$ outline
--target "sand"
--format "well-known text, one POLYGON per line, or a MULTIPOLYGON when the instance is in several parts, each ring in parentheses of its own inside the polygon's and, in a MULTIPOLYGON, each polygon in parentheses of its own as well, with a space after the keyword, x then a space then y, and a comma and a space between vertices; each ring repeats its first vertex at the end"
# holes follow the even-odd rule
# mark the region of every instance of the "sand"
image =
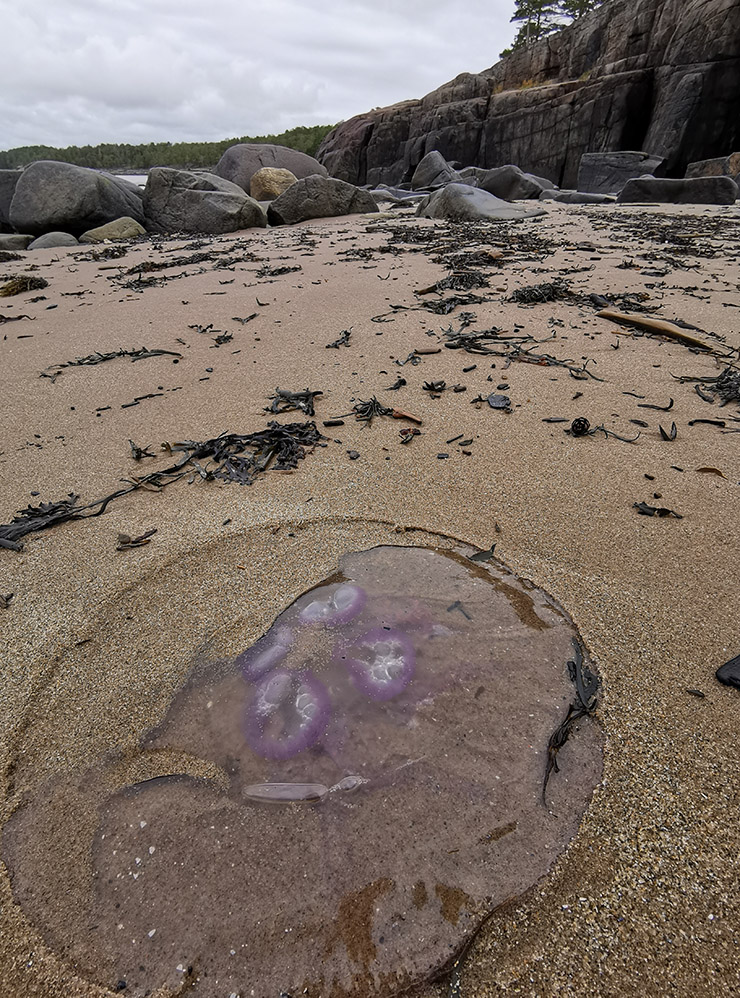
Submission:
MULTIPOLYGON (((116 501, 99 518, 65 524, 26 539, 23 553, 0 550, 0 595, 15 593, 8 609, 0 609, 2 821, 45 780, 126 745, 162 717, 204 641, 255 640, 302 591, 331 573, 341 553, 383 543, 435 545, 446 537, 487 549, 494 542, 502 563, 552 594, 570 613, 600 669, 603 685, 597 716, 605 735, 604 776, 576 837, 543 881, 489 920, 459 970, 459 995, 734 995, 740 987, 740 900, 737 839, 740 693, 716 683, 715 668, 740 651, 740 624, 732 610, 738 582, 735 538, 740 502, 736 435, 689 419, 723 418, 728 430, 740 428, 737 405, 711 406, 673 375, 714 376, 726 365, 715 357, 599 319, 593 306, 565 300, 523 307, 506 299, 515 289, 565 276, 578 294, 646 293, 660 317, 691 322, 718 351, 740 348, 739 207, 548 206, 548 217, 489 229, 503 250, 470 330, 499 327, 554 339, 536 349, 583 365, 604 381, 574 379, 564 367, 527 364, 446 349, 398 367, 413 348, 435 346, 466 305, 447 316, 389 307, 427 301, 413 294, 449 273, 423 252, 353 252, 389 244, 389 231, 402 226, 447 231, 445 224, 412 219, 409 209, 200 240, 201 251, 230 249, 260 258, 218 270, 208 261, 163 271, 176 279, 140 290, 122 288, 115 268, 192 254, 192 238, 144 242, 119 260, 83 259, 88 250, 45 250, 0 265, 2 274, 32 273, 49 281, 48 289, 0 300, 0 317, 32 317, 0 325, 0 523, 30 503, 59 500, 74 491, 86 502, 110 494, 126 479, 170 464, 159 443, 263 429, 274 387, 319 390, 316 422, 349 413, 354 399, 377 398, 420 417, 422 433, 401 446, 402 421, 379 417, 368 427, 350 417, 291 473, 269 472, 251 486, 182 480, 157 493, 141 490, 116 501), (55 381, 38 376, 47 366, 91 353, 146 346, 183 354, 65 369, 55 381), (602 434, 577 439, 546 418, 582 416, 628 438, 646 421, 635 444, 602 434), (511 414, 470 402, 501 384, 514 405, 511 414), (683 519, 640 516, 632 505, 638 500, 676 510, 683 519), (118 532, 135 536, 154 528, 151 544, 117 552, 118 532), (468 387, 433 399, 421 384, 433 379, 468 387), (129 438, 158 455, 136 464, 130 455, 129 438), (276 277, 255 276, 264 265, 302 268, 276 277), (529 252, 521 247, 526 233, 554 243, 529 252), (350 346, 328 351, 326 345, 351 326, 350 346), (676 421, 677 438, 666 442, 658 433, 676 421), (452 437, 474 439, 467 456, 452 437), (232 341, 215 346, 217 331, 233 333, 232 341), (400 375, 408 384, 396 392, 385 391, 400 375), (394 322, 373 323, 370 317, 390 312, 394 322), (638 408, 638 402, 666 406, 669 412, 638 408)), ((47 948, 15 903, 5 868, 0 879, 0 997, 105 995, 47 948)), ((425 996, 446 994, 447 985, 428 985, 425 996)))

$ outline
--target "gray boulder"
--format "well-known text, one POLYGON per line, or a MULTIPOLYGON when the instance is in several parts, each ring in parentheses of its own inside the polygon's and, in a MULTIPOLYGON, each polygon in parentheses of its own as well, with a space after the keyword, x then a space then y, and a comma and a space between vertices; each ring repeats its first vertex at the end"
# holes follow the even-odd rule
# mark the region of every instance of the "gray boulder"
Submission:
POLYGON ((251 179, 256 172, 265 167, 273 167, 290 171, 296 178, 301 179, 315 175, 328 177, 328 171, 315 159, 302 152, 279 145, 255 143, 240 143, 228 148, 219 161, 215 169, 217 175, 236 184, 246 192, 250 190, 251 179))
POLYGON ((12 232, 9 214, 10 206, 17 182, 21 175, 22 171, 18 170, 0 170, 0 232, 12 232))
POLYGON ((61 231, 52 231, 36 238, 28 246, 28 250, 44 249, 62 247, 78 246, 79 244, 77 239, 69 233, 61 231))
POLYGON ((737 177, 740 173, 740 152, 736 152, 725 157, 693 162, 688 164, 685 174, 685 178, 693 178, 705 176, 724 176, 737 177))
POLYGON ((621 190, 630 179, 653 173, 662 165, 663 158, 640 151, 620 151, 601 153, 584 153, 581 158, 578 173, 577 189, 582 192, 610 194, 621 190))
POLYGON ((554 201, 563 203, 574 204, 595 204, 614 203, 616 199, 614 196, 603 194, 595 194, 576 191, 564 191, 556 189, 544 190, 540 196, 540 200, 554 201))
POLYGON ((421 192, 414 192, 381 184, 376 189, 369 191, 377 204, 383 203, 400 204, 411 204, 419 201, 425 197, 427 193, 421 192))
POLYGON ((271 203, 267 215, 271 225, 292 224, 309 219, 379 211, 378 207, 370 192, 336 179, 313 176, 298 181, 271 203))
POLYGON ((454 182, 460 182, 460 176, 456 170, 448 164, 440 152, 433 150, 426 154, 419 163, 414 172, 411 181, 412 190, 430 190, 454 182))
POLYGON ((442 189, 433 193, 420 204, 416 214, 421 217, 459 221, 471 221, 486 220, 509 221, 541 216, 547 214, 543 208, 527 208, 504 201, 487 192, 467 185, 453 183, 442 189))
POLYGON ((617 197, 618 203, 712 204, 726 205, 733 204, 738 197, 738 186, 732 178, 725 176, 711 176, 686 179, 672 179, 648 177, 642 177, 629 180, 617 197))
POLYGON ((9 211, 10 223, 15 230, 39 235, 50 231, 63 231, 78 235, 89 229, 126 215, 143 223, 142 191, 130 182, 120 180, 110 174, 55 161, 38 161, 26 168, 18 178, 9 211))
MULTIPOLYGON (((538 198, 545 186, 537 180, 530 175, 524 174, 520 168, 514 165, 507 165, 500 167, 486 170, 483 175, 477 177, 477 187, 497 197, 507 201, 538 198)), ((546 186, 551 187, 549 180, 546 186)))
POLYGON ((33 236, 29 234, 0 234, 0 250, 5 251, 12 251, 25 250, 33 240, 33 236))
POLYGON ((183 232, 217 234, 255 227, 265 227, 267 223, 264 211, 256 201, 247 195, 241 187, 210 173, 195 173, 167 168, 155 168, 149 171, 143 202, 147 229, 160 233, 183 232))

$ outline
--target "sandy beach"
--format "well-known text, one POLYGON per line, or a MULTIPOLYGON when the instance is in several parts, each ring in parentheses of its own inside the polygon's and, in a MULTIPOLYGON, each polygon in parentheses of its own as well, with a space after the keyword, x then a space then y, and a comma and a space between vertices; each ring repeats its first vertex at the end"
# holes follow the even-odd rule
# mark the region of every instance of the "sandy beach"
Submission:
MULTIPOLYGON (((315 423, 326 438, 288 472, 268 470, 250 485, 202 480, 197 471, 158 490, 141 487, 111 502, 101 516, 67 522, 23 538, 23 551, 0 550, 0 625, 0 763, 3 824, 44 785, 115 750, 124 752, 162 718, 206 642, 228 655, 259 637, 295 598, 333 573, 342 554, 382 544, 490 548, 508 569, 551 594, 572 618, 602 677, 596 720, 604 736, 604 772, 575 838, 542 881, 488 920, 450 983, 422 985, 423 998, 451 995, 598 998, 736 995, 740 989, 740 879, 738 871, 740 692, 718 684, 714 670, 740 652, 740 624, 733 610, 740 575, 736 547, 740 484, 738 404, 706 401, 685 378, 713 378, 736 361, 740 347, 740 206, 547 205, 543 218, 470 228, 417 219, 409 208, 217 237, 148 239, 111 258, 104 247, 40 250, 0 264, 1 283, 23 273, 46 280, 48 287, 0 299, 0 523, 8 524, 19 509, 76 495, 89 504, 174 461, 160 445, 262 431, 269 420, 304 421, 302 413, 265 413, 276 388, 317 391, 315 423), (445 348, 445 331, 480 332, 496 327, 550 362, 445 348), (679 321, 708 351, 601 318, 589 294, 606 297, 622 312, 679 321), (488 288, 419 294, 457 269, 455 255, 485 253, 488 288), (354 418, 353 406, 372 397, 421 421, 377 416, 369 426, 354 418), (80 366, 59 366, 90 354, 145 348, 167 354, 80 366), (551 300, 516 301, 514 292, 560 279, 568 285, 551 300), (481 298, 439 315, 424 306, 455 295, 481 298), (155 529, 148 544, 117 551, 119 533, 135 538, 155 529), (599 431, 581 437, 565 432, 579 416, 599 431), (485 399, 497 391, 511 398, 510 412, 493 409, 485 399), (641 516, 634 503, 672 510, 679 516, 641 516), (134 461, 129 441, 155 455, 134 461), (420 433, 403 445, 401 431, 418 425, 420 433), (348 344, 327 349, 347 329, 348 344)), ((76 972, 74 962, 49 946, 17 902, 8 870, 0 864, 0 998, 95 998, 112 992, 76 972)))

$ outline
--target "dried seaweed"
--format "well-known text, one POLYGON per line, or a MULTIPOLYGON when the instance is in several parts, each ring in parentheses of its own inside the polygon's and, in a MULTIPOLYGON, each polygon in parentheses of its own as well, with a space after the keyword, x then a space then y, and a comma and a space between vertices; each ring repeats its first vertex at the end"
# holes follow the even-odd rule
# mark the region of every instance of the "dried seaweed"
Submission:
POLYGON ((527 305, 548 302, 570 297, 572 293, 567 282, 560 279, 552 282, 545 282, 540 284, 518 289, 509 296, 509 301, 527 305))
POLYGON ((682 383, 691 382, 696 383, 698 391, 705 400, 715 402, 718 398, 721 407, 732 402, 740 403, 740 370, 728 365, 719 375, 711 377, 697 377, 685 375, 672 377, 682 383), (709 385, 709 397, 699 391, 698 384, 709 385))
POLYGON ((7 323, 24 319, 28 319, 33 321, 33 317, 26 314, 19 314, 21 315, 9 316, 0 316, 0 324, 7 323))
POLYGON ((308 415, 314 415, 314 399, 324 394, 322 391, 311 391, 307 389, 301 392, 293 392, 276 387, 276 393, 271 398, 271 405, 263 411, 279 414, 290 411, 298 410, 308 415))
POLYGON ((486 288, 490 286, 488 279, 483 275, 470 271, 463 271, 450 274, 445 278, 428 287, 419 290, 414 293, 417 295, 424 295, 432 293, 440 293, 445 290, 469 291, 475 289, 486 288))
POLYGON ((13 296, 35 290, 39 290, 50 286, 45 279, 28 275, 21 275, 8 281, 0 287, 0 297, 6 297, 13 296))
POLYGON ((82 506, 78 505, 79 496, 71 492, 67 499, 19 510, 9 524, 0 524, 0 547, 21 552, 23 538, 29 534, 45 530, 62 523, 102 515, 111 501, 142 488, 162 488, 196 471, 194 476, 206 480, 218 479, 251 485, 257 477, 270 468, 277 470, 293 469, 306 454, 327 438, 318 431, 314 422, 283 424, 271 421, 266 429, 248 434, 224 434, 202 442, 186 441, 162 445, 169 454, 182 453, 174 464, 144 476, 105 497, 82 506), (205 460, 214 463, 214 467, 201 464, 205 460))
POLYGON ((348 329, 343 330, 335 340, 330 343, 326 344, 326 348, 335 348, 337 349, 341 346, 349 346, 349 342, 353 326, 348 329))
POLYGON ((598 677, 584 666, 582 650, 578 641, 573 638, 574 658, 567 662, 567 669, 572 682, 576 685, 576 701, 569 705, 565 718, 549 738, 547 749, 547 759, 542 791, 543 805, 546 800, 546 789, 552 772, 559 772, 556 755, 567 741, 576 722, 582 718, 592 715, 597 706, 597 696, 600 683, 598 677))
POLYGON ((639 514, 648 516, 667 517, 682 519, 683 516, 668 508, 664 507, 654 507, 644 502, 635 502, 633 506, 639 514))
POLYGON ((358 420, 371 424, 373 418, 377 416, 393 416, 394 412, 394 408, 383 406, 374 395, 370 400, 366 401, 359 400, 354 406, 352 410, 358 420))
POLYGON ((52 365, 43 371, 39 376, 50 378, 53 382, 61 373, 64 368, 80 366, 92 366, 108 361, 128 356, 133 362, 158 356, 170 356, 180 359, 183 355, 177 352, 161 349, 141 348, 129 350, 121 349, 107 353, 95 352, 89 355, 64 362, 60 362, 52 365))

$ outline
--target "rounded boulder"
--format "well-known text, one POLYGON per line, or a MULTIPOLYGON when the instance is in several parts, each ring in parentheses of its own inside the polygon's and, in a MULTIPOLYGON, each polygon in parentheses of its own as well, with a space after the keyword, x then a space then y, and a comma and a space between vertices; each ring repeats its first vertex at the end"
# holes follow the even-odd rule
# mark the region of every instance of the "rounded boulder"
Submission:
POLYGON ((239 143, 226 150, 214 170, 217 175, 236 184, 246 192, 250 191, 251 180, 255 173, 266 167, 276 168, 290 171, 298 180, 315 175, 328 178, 328 172, 316 159, 300 151, 283 146, 264 143, 239 143))

